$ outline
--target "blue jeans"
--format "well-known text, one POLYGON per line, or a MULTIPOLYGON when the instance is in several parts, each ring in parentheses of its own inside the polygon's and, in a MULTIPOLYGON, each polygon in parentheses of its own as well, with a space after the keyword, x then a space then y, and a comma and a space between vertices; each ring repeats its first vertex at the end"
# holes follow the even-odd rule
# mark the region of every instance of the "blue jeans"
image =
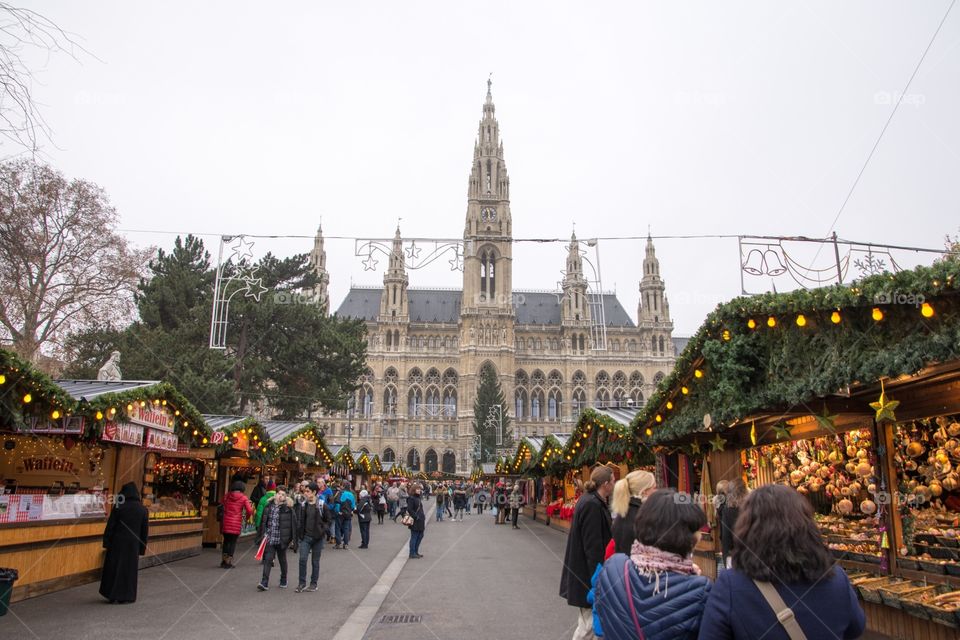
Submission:
POLYGON ((299 543, 299 571, 298 586, 306 586, 307 559, 307 555, 312 553, 311 558, 311 574, 310 585, 315 586, 318 584, 320 559, 324 543, 323 537, 315 539, 307 536, 299 543))
POLYGON ((411 530, 409 545, 409 555, 414 556, 419 555, 419 550, 420 544, 424 536, 425 531, 417 531, 411 530))
POLYGON ((336 521, 336 544, 347 545, 349 544, 352 531, 352 518, 343 519, 338 517, 336 521))
POLYGON ((436 521, 439 521, 438 522, 443 520, 443 510, 444 512, 442 505, 438 505, 436 511, 436 521))
POLYGON ((370 521, 365 522, 360 522, 358 523, 361 535, 361 544, 364 548, 369 546, 370 521))

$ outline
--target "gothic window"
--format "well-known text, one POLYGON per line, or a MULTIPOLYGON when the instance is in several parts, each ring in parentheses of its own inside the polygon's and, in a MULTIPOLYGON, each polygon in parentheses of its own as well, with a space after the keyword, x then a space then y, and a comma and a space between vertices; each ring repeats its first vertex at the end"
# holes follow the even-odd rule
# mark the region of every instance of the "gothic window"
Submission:
POLYGON ((596 376, 595 382, 597 387, 604 387, 609 386, 610 381, 609 374, 605 371, 601 370, 596 376))
POLYGON ((455 388, 447 388, 444 392, 444 399, 443 401, 444 409, 443 413, 444 417, 452 418, 456 417, 457 409, 457 393, 455 388))
POLYGON ((585 386, 587 382, 585 374, 581 371, 577 370, 573 376, 572 381, 575 386, 585 386))
POLYGON ((522 370, 518 370, 515 375, 515 384, 519 386, 525 386, 529 384, 529 380, 527 374, 522 370))
POLYGON ((553 369, 548 377, 548 382, 550 387, 557 387, 561 386, 562 382, 562 377, 559 371, 553 369))
POLYGON ((597 408, 607 408, 610 403, 610 397, 609 393, 606 389, 602 388, 597 391, 597 408))
POLYGON ((548 400, 548 419, 553 420, 557 420, 559 417, 562 397, 560 391, 555 389, 550 392, 548 400))
POLYGON ((653 382, 655 386, 656 385, 659 386, 663 379, 664 379, 665 375, 662 371, 659 371, 655 374, 653 382))
POLYGON ((442 471, 448 474, 452 474, 456 472, 456 454, 452 451, 445 451, 442 456, 442 471))
POLYGON ((586 407, 586 397, 585 392, 581 389, 577 389, 573 395, 573 409, 574 417, 578 417, 586 407))
POLYGON ((621 388, 616 388, 613 393, 613 406, 619 408, 625 405, 625 399, 626 395, 624 390, 621 388))
POLYGON ((439 385, 441 381, 440 372, 435 368, 430 368, 425 377, 426 384, 439 385))
POLYGON ((619 352, 620 350, 620 343, 618 340, 615 340, 611 341, 611 347, 613 352, 619 352))
POLYGON ((418 388, 411 388, 408 394, 408 417, 412 417, 420 415, 423 401, 422 391, 418 388))
POLYGON ((420 455, 417 449, 414 448, 409 451, 407 455, 407 468, 412 471, 420 471, 420 455))
POLYGON ((640 388, 644 384, 644 380, 642 374, 638 371, 633 371, 630 376, 630 387, 636 389, 640 388))
POLYGON ((559 349, 559 344, 558 339, 554 338, 550 340, 550 348, 555 351, 559 349))
POLYGON ((423 381, 423 374, 419 368, 414 367, 410 372, 408 376, 408 384, 421 384, 423 381))
POLYGON ((393 333, 389 330, 386 335, 386 344, 387 348, 392 347, 393 339, 393 333))
POLYGON ((398 379, 398 374, 396 369, 390 366, 385 372, 384 377, 384 381, 388 384, 393 383, 397 383, 398 379))
POLYGON ((536 340, 535 347, 538 352, 543 350, 542 349, 542 344, 541 339, 537 338, 536 340))
POLYGON ((517 389, 515 393, 515 416, 518 420, 525 417, 526 393, 524 389, 517 389))
POLYGON ((383 452, 380 460, 384 463, 394 463, 396 460, 396 455, 393 449, 388 447, 383 452))
POLYGON ((585 348, 585 339, 583 334, 580 334, 579 339, 579 350, 580 352, 584 352, 585 348))
POLYGON ((363 401, 362 408, 364 417, 372 417, 374 402, 373 393, 373 388, 368 385, 363 388, 363 401))
POLYGON ((450 368, 445 371, 443 375, 443 384, 446 386, 456 386, 458 383, 458 375, 454 369, 450 368))
POLYGON ((427 389, 426 398, 426 415, 429 417, 438 417, 441 412, 440 394, 438 389, 435 387, 431 387, 427 389))
POLYGON ((425 472, 430 473, 438 470, 438 457, 436 451, 431 448, 427 450, 424 458, 425 464, 425 472))
POLYGON ((659 340, 659 349, 661 353, 661 354, 665 353, 665 346, 664 337, 660 335, 659 340))
POLYGON ((631 393, 631 397, 633 398, 635 407, 639 407, 643 406, 644 400, 644 395, 640 389, 634 389, 631 393))
POLYGON ((391 383, 384 389, 384 401, 383 410, 388 415, 396 415, 396 406, 397 392, 395 387, 391 383))
POLYGON ((491 192, 492 170, 492 163, 489 159, 487 162, 486 183, 486 192, 489 193, 491 192))
POLYGON ((542 391, 536 390, 531 395, 531 419, 537 420, 542 417, 541 412, 543 401, 543 396, 542 391))
POLYGON ((528 350, 533 350, 535 346, 534 340, 533 338, 529 338, 527 342, 528 350))
POLYGON ((621 371, 616 371, 613 377, 613 386, 616 388, 622 388, 626 386, 626 378, 625 374, 621 371))

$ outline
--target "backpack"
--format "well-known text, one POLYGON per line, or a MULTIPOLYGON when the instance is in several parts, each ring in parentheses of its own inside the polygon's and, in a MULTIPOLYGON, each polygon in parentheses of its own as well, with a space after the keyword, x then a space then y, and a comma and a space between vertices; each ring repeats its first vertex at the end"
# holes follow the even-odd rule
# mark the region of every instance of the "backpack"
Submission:
POLYGON ((339 501, 340 506, 339 511, 341 519, 348 519, 352 517, 353 513, 353 504, 349 501, 339 501))

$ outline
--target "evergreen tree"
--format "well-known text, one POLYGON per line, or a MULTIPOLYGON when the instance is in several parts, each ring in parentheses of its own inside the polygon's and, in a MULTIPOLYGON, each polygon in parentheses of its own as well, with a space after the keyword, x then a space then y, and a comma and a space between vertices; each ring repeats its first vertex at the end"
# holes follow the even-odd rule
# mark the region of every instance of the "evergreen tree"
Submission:
POLYGON ((480 436, 480 463, 495 460, 497 447, 494 407, 499 406, 502 419, 502 431, 501 446, 506 446, 512 438, 509 415, 501 386, 495 370, 491 365, 487 364, 482 367, 480 374, 480 381, 474 406, 474 433, 480 436))

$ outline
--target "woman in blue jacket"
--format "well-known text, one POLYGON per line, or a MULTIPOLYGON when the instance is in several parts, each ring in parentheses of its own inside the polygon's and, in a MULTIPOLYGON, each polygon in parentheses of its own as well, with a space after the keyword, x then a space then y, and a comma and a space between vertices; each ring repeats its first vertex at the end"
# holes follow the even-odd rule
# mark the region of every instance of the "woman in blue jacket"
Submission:
POLYGON ((696 638, 700 627, 700 621, 711 585, 691 559, 691 554, 700 537, 699 531, 706 523, 705 513, 694 504, 690 496, 671 489, 662 489, 652 493, 640 507, 634 526, 635 537, 630 554, 617 553, 606 561, 596 577, 594 595, 594 609, 606 640, 622 640, 642 638, 665 640, 696 638))
POLYGON ((844 570, 836 567, 815 524, 810 503, 793 488, 782 485, 768 485, 755 490, 746 498, 735 526, 732 559, 733 570, 721 572, 708 601, 701 626, 700 638, 712 640, 743 639, 788 640, 789 635, 775 612, 775 607, 789 625, 791 617, 806 638, 859 638, 865 629, 865 615, 844 570), (783 602, 770 604, 760 589, 771 589, 783 602))

